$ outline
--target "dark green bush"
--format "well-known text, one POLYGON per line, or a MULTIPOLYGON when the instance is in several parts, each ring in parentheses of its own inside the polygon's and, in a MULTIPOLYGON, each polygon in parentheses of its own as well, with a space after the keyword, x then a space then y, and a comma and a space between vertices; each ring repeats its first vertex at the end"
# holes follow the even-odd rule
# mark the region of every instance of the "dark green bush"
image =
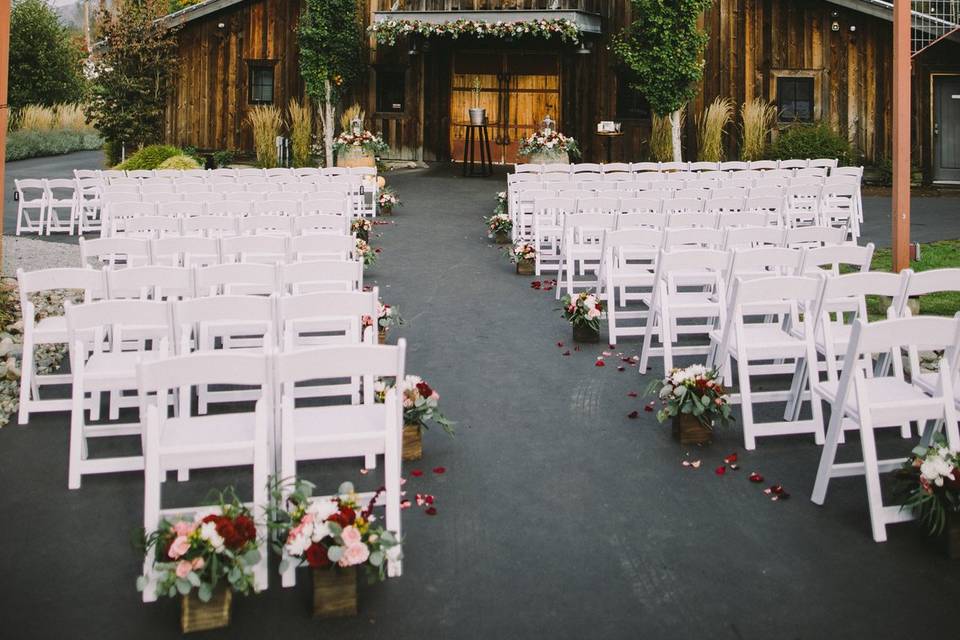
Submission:
POLYGON ((8 132, 6 141, 5 156, 7 161, 12 161, 35 157, 58 155, 84 150, 91 150, 100 148, 104 140, 96 133, 72 131, 68 130, 36 131, 20 131, 8 132))
POLYGON ((118 141, 108 141, 103 144, 103 150, 105 157, 105 164, 109 167, 116 165, 121 161, 122 153, 122 144, 118 141))
POLYGON ((171 157, 184 154, 183 150, 171 145, 149 145, 137 151, 123 162, 114 168, 121 170, 150 170, 155 169, 163 162, 171 157))
POLYGON ((836 158, 841 166, 849 164, 853 161, 853 154, 849 141, 844 137, 834 132, 829 124, 821 122, 813 125, 805 125, 801 124, 793 125, 781 132, 772 146, 770 154, 770 159, 797 159, 836 158))

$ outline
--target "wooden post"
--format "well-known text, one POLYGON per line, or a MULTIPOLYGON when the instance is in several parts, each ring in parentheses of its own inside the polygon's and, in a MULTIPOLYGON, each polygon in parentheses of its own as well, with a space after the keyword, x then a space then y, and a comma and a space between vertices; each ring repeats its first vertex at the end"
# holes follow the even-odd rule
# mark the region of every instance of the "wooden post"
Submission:
POLYGON ((0 264, 2 264, 3 252, 2 240, 3 234, 3 197, 5 193, 5 185, 4 180, 6 135, 9 112, 8 102, 9 50, 10 18, 11 0, 0 0, 0 264))
POLYGON ((898 272, 909 267, 910 217, 911 137, 911 116, 911 0, 894 0, 893 41, 893 181, 892 204, 892 247, 893 271, 898 272))

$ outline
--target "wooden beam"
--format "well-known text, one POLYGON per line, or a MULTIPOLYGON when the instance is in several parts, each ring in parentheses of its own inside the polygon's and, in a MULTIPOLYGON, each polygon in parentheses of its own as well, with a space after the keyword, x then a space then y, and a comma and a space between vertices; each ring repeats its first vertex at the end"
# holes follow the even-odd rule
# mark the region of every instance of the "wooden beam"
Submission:
POLYGON ((911 75, 911 0, 896 0, 894 4, 893 39, 893 161, 892 226, 893 271, 898 272, 909 267, 910 217, 911 131, 911 75))
MULTIPOLYGON (((11 2, 4 0, 0 0, 0 193, 5 194, 4 178, 5 174, 5 160, 6 134, 9 114, 8 95, 10 18, 11 2)), ((0 196, 0 264, 2 264, 3 252, 2 240, 3 234, 3 198, 0 196)))

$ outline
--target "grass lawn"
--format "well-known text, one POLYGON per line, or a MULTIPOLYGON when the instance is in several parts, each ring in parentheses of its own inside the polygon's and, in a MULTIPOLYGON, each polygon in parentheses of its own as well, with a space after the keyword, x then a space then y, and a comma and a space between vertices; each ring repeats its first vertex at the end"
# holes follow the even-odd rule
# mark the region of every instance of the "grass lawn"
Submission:
MULTIPOLYGON (((910 267, 917 272, 941 268, 960 267, 960 240, 944 240, 920 245, 921 260, 911 262, 910 267)), ((952 316, 960 310, 960 292, 947 292, 943 293, 934 293, 920 298, 920 314, 952 316)), ((871 267, 872 271, 884 271, 888 272, 892 270, 892 261, 891 248, 882 248, 875 251, 871 267)), ((871 317, 885 317, 885 309, 879 297, 871 296, 868 300, 868 311, 871 317)))

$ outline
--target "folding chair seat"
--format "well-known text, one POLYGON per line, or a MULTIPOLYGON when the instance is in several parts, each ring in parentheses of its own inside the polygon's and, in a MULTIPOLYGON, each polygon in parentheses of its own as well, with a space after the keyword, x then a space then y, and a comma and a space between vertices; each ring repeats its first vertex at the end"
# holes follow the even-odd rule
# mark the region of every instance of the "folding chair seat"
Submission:
POLYGON ((817 381, 816 367, 804 367, 803 363, 817 362, 813 339, 813 314, 799 314, 800 305, 811 309, 820 295, 823 278, 791 276, 774 276, 749 280, 736 276, 728 271, 728 277, 734 281, 728 308, 721 328, 710 332, 711 347, 707 367, 719 367, 728 386, 732 380, 732 360, 736 360, 739 393, 731 396, 731 402, 741 404, 745 450, 754 450, 757 437, 792 434, 813 433, 817 444, 823 444, 824 432, 821 408, 819 402, 811 402, 812 418, 758 422, 755 415, 756 405, 789 402, 796 391, 802 400, 810 398, 810 390, 817 381), (755 390, 751 378, 785 373, 792 370, 794 379, 788 390, 755 390), (784 360, 793 360, 793 365, 782 364, 784 360), (799 334, 791 330, 803 326, 799 334))
POLYGON ((786 229, 785 243, 788 248, 811 248, 824 246, 837 245, 845 243, 846 235, 846 229, 817 226, 790 228, 786 229))
POLYGON ((290 238, 289 254, 294 261, 323 260, 349 260, 354 259, 354 253, 356 249, 355 239, 351 236, 340 236, 332 234, 308 234, 290 238))
MULTIPOLYGON (((401 339, 397 346, 353 345, 326 346, 277 356, 274 377, 281 397, 280 477, 293 477, 297 475, 299 462, 355 457, 363 457, 369 461, 379 455, 384 455, 384 471, 382 503, 386 510, 384 526, 399 538, 402 532, 400 512, 402 408, 397 388, 386 391, 384 402, 377 402, 374 388, 376 379, 391 378, 400 381, 404 379, 405 340, 401 339), (294 388, 301 382, 341 379, 347 377, 363 379, 363 394, 359 401, 325 406, 297 406, 294 388)), ((289 563, 289 567, 283 575, 282 584, 286 587, 295 585, 295 563, 289 563)), ((386 572, 391 576, 401 576, 402 566, 400 559, 390 558, 386 572)), ((370 494, 361 496, 361 500, 367 501, 374 497, 370 494)))
POLYGON ((661 250, 655 274, 639 367, 640 372, 647 372, 650 356, 662 356, 665 375, 674 369, 674 356, 704 355, 708 354, 709 344, 679 344, 681 336, 707 336, 717 324, 722 325, 724 313, 726 309, 724 271, 729 260, 725 251, 693 249, 672 252, 661 250), (653 346, 654 335, 658 338, 661 346, 653 346))
POLYGON ((229 264, 210 265, 196 268, 195 274, 196 282, 195 289, 197 296, 240 295, 252 295, 267 296, 273 294, 277 289, 276 265, 260 263, 227 263, 229 264))
MULTIPOLYGON (((721 217, 721 229, 725 229, 723 249, 728 251, 736 248, 778 247, 783 246, 785 232, 783 228, 769 225, 737 225, 723 226, 724 221, 721 217)), ((733 214, 737 216, 750 216, 763 214, 733 214)))
POLYGON ((545 272, 559 272, 560 248, 562 242, 563 220, 568 213, 574 213, 578 202, 571 198, 542 198, 535 201, 532 217, 533 223, 533 244, 536 249, 535 260, 535 272, 538 276, 545 272))
POLYGON ((156 265, 188 267, 216 264, 220 262, 218 239, 193 236, 168 236, 150 241, 151 262, 156 265))
MULTIPOLYGON (((266 235, 261 233, 257 235, 244 235, 221 238, 221 258, 224 263, 235 262, 279 264, 288 261, 290 254, 288 248, 289 234, 266 235)), ((289 219, 285 219, 287 223, 287 230, 289 230, 289 219)), ((241 225, 246 218, 240 219, 241 225)))
POLYGON ((129 299, 165 301, 195 297, 193 272, 188 268, 178 266, 148 265, 114 270, 106 268, 107 290, 109 299, 129 299))
POLYGON ((954 364, 947 359, 941 360, 933 394, 928 394, 907 380, 907 374, 916 375, 916 371, 904 372, 902 349, 945 349, 953 351, 958 339, 957 319, 926 316, 890 319, 867 324, 858 319, 854 322, 839 381, 827 381, 814 386, 814 399, 828 402, 831 407, 831 417, 811 499, 816 504, 823 506, 830 479, 861 474, 865 478, 873 538, 877 542, 886 541, 886 525, 913 519, 913 512, 898 505, 884 506, 879 473, 897 470, 905 459, 878 459, 874 429, 886 427, 898 427, 908 421, 917 421, 923 433, 922 442, 929 443, 934 432, 945 426, 948 445, 953 452, 960 448, 954 399, 954 364), (836 462, 837 450, 845 429, 857 429, 860 435, 861 462, 836 462), (878 354, 892 361, 892 371, 868 377, 860 363, 878 354))
POLYGON ((31 413, 69 410, 71 406, 69 399, 58 399, 42 397, 43 387, 67 384, 72 380, 69 374, 40 374, 36 365, 36 353, 47 345, 64 345, 68 343, 67 327, 65 315, 39 315, 32 300, 34 295, 53 291, 76 292, 85 303, 105 297, 106 289, 103 272, 97 270, 80 268, 54 268, 27 272, 22 269, 17 269, 17 277, 22 318, 22 350, 18 418, 19 424, 27 424, 31 413))
POLYGON ((45 234, 49 235, 53 232, 67 232, 72 235, 79 216, 79 206, 77 190, 75 180, 71 179, 49 179, 44 182, 46 194, 46 213, 43 225, 45 234), (61 213, 65 219, 61 219, 61 213))
MULTIPOLYGON (((272 388, 269 383, 271 360, 263 355, 224 353, 205 353, 177 357, 142 364, 135 374, 141 397, 146 399, 155 393, 156 402, 145 402, 141 412, 145 414, 144 459, 144 531, 153 532, 163 520, 171 521, 179 518, 193 520, 210 513, 219 513, 217 506, 199 505, 189 507, 163 508, 162 489, 168 471, 176 470, 183 477, 192 469, 212 469, 243 466, 252 468, 252 503, 245 505, 257 516, 269 499, 268 480, 274 469, 271 451, 272 388), (238 385, 257 388, 254 409, 231 407, 231 412, 197 416, 190 414, 188 405, 176 415, 170 416, 166 406, 169 397, 179 395, 182 401, 186 389, 199 384, 238 385)), ((257 591, 268 587, 267 525, 257 517, 257 536, 260 561, 253 569, 257 591)), ((144 560, 143 574, 146 579, 142 597, 145 602, 156 601, 157 578, 153 572, 153 557, 149 555, 144 560)))
POLYGON ((114 237, 94 239, 79 238, 80 259, 80 267, 99 269, 104 266, 115 268, 147 265, 150 261, 150 246, 148 240, 141 238, 114 237))
POLYGON ((181 233, 185 236, 192 236, 212 238, 232 237, 238 234, 238 217, 222 215, 205 215, 186 218, 181 220, 181 233))
MULTIPOLYGON (((676 212, 669 212, 667 222, 667 228, 703 228, 716 229, 719 221, 719 216, 714 213, 705 213, 685 211, 678 211, 676 212)), ((669 200, 665 204, 665 210, 669 205, 669 200)), ((666 209, 663 213, 667 214, 666 209)))
POLYGON ((120 455, 92 458, 88 455, 88 439, 102 437, 143 436, 140 417, 128 422, 119 422, 121 407, 138 408, 139 400, 136 394, 136 367, 141 362, 167 356, 171 339, 169 309, 166 303, 140 300, 110 300, 79 305, 65 304, 72 384, 68 482, 69 489, 80 489, 82 475, 143 470, 143 455, 120 455), (100 397, 102 393, 109 393, 109 423, 90 424, 84 414, 89 410, 91 422, 98 420, 100 413, 100 397))
POLYGON ((204 215, 204 207, 203 203, 192 201, 175 201, 171 202, 158 203, 156 209, 156 216, 173 218, 197 216, 204 215))
POLYGON ((606 303, 609 344, 616 345, 620 337, 643 335, 643 323, 648 316, 650 292, 653 287, 657 255, 663 243, 664 233, 660 229, 644 228, 634 228, 625 230, 608 231, 604 234, 601 251, 602 259, 598 274, 598 294, 606 303))
MULTIPOLYGON (((580 213, 564 215, 558 275, 558 281, 563 281, 565 292, 573 296, 575 286, 590 287, 596 284, 596 268, 602 257, 601 250, 602 238, 605 231, 614 231, 617 221, 617 216, 602 213, 580 213), (591 273, 594 278, 584 281, 575 281, 575 272, 581 276, 591 273)), ((556 287, 556 296, 559 300, 561 287, 556 287)))
POLYGON ((229 199, 213 202, 208 202, 204 204, 205 215, 212 216, 224 216, 237 217, 250 215, 252 210, 252 202, 248 200, 238 199, 229 199))
POLYGON ((756 212, 733 212, 719 215, 718 222, 718 229, 725 229, 743 227, 774 227, 780 235, 782 242, 782 234, 783 228, 778 226, 779 218, 773 214, 756 212))
POLYGON ((643 212, 628 212, 617 215, 616 230, 620 230, 644 228, 656 229, 660 230, 666 227, 667 220, 667 216, 659 213, 643 212))
POLYGON ((180 218, 152 215, 134 217, 125 221, 122 233, 123 237, 129 237, 153 239, 170 235, 179 235, 181 230, 180 218))
POLYGON ((363 266, 361 262, 353 260, 343 261, 331 261, 320 261, 297 262, 280 265, 279 270, 281 293, 297 295, 308 293, 335 291, 359 291, 363 289, 363 266))
POLYGON ((821 186, 792 186, 787 188, 785 195, 785 206, 782 213, 785 223, 789 227, 794 228, 806 226, 815 226, 822 223, 819 214, 821 186))
POLYGON ((111 236, 123 235, 125 233, 127 222, 138 217, 151 217, 155 216, 156 206, 153 202, 109 202, 105 210, 106 215, 103 225, 107 231, 106 235, 111 236))
POLYGON ((820 218, 824 226, 844 228, 848 233, 847 240, 856 243, 860 235, 860 220, 861 216, 858 210, 859 185, 849 183, 824 185, 821 190, 820 205, 820 218))

